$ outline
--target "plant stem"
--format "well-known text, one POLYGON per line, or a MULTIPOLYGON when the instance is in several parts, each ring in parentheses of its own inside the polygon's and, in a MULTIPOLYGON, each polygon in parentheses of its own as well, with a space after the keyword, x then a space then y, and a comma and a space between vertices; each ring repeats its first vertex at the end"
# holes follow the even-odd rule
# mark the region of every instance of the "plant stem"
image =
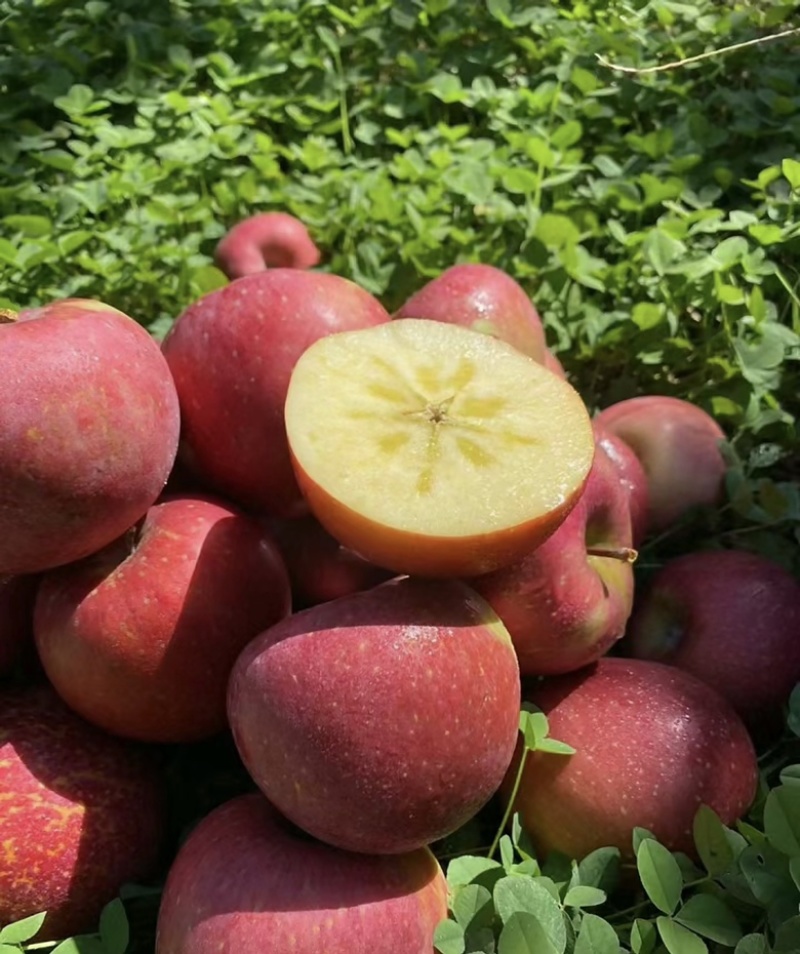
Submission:
POLYGON ((491 859, 497 849, 499 842, 508 823, 519 788, 521 782, 523 770, 530 750, 526 745, 523 749, 513 787, 497 832, 487 854, 487 858, 491 859))

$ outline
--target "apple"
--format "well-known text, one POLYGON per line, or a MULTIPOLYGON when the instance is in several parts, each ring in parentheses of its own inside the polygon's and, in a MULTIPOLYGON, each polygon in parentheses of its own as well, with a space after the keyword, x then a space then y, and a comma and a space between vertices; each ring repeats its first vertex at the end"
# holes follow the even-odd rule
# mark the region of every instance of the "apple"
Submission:
POLYGON ((285 212, 268 212, 254 215, 239 222, 231 228, 217 245, 214 255, 216 264, 230 280, 261 272, 273 267, 304 269, 312 268, 319 263, 321 256, 306 227, 300 220, 285 212))
POLYGON ((690 672, 724 695, 751 727, 776 718, 800 677, 800 583, 780 565, 758 554, 731 550, 693 552, 670 560, 652 576, 645 591, 638 594, 626 641, 628 652, 638 658, 659 660, 690 672))
POLYGON ((289 574, 294 610, 301 609, 370 588, 391 578, 391 572, 375 565, 343 546, 325 530, 315 517, 309 515, 291 520, 271 519, 265 524, 277 543, 289 574))
POLYGON ((297 480, 313 514, 337 540, 366 559, 393 572, 434 577, 469 576, 488 572, 520 559, 557 529, 577 502, 589 473, 595 446, 591 422, 582 399, 571 385, 504 341, 455 325, 427 319, 396 319, 389 323, 321 338, 305 351, 292 372, 285 404, 286 429, 297 480))
POLYGON ((229 800, 206 816, 190 833, 169 870, 159 910, 155 954, 217 954, 223 950, 246 954, 279 951, 309 954, 432 954, 434 928, 447 916, 447 884, 437 860, 427 847, 396 856, 377 856, 343 851, 308 837, 279 814, 261 794, 251 793, 229 800))
POLYGON ((154 875, 160 857, 165 826, 165 804, 160 771, 150 752, 94 728, 72 713, 46 684, 33 688, 0 690, 0 864, 0 924, 6 924, 43 911, 48 911, 37 942, 95 930, 102 907, 116 896, 124 882, 142 881, 154 875))
MULTIPOLYGON (((249 509, 286 517, 302 515, 306 510, 294 477, 285 434, 284 403, 291 372, 298 358, 315 340, 334 332, 389 323, 390 317, 378 300, 351 281, 331 274, 278 268, 240 279, 197 300, 180 315, 161 345, 176 383, 182 410, 181 460, 209 489, 249 509)), ((325 402, 324 396, 314 412, 318 419, 325 402)))
POLYGON ((622 637, 633 604, 634 580, 632 563, 636 555, 632 547, 630 514, 627 495, 613 462, 599 446, 583 494, 574 509, 549 539, 526 555, 521 561, 470 581, 475 590, 486 599, 507 627, 516 650, 522 675, 548 675, 568 672, 594 662, 622 637))
POLYGON ((667 396, 647 395, 621 401, 602 410, 595 420, 630 446, 641 462, 647 475, 649 504, 647 514, 647 534, 657 533, 671 526, 693 507, 717 505, 722 495, 726 465, 719 446, 726 436, 719 424, 703 409, 683 399, 667 396))
POLYGON ((628 444, 609 430, 596 417, 593 422, 596 443, 615 464, 621 482, 627 494, 630 513, 633 547, 639 547, 646 536, 649 500, 648 479, 642 463, 628 444))
POLYGON ((289 579, 277 546, 260 524, 221 500, 200 496, 166 497, 151 508, 136 530, 88 559, 43 574, 35 610, 35 638, 39 656, 49 680, 71 708, 92 723, 112 733, 149 742, 186 742, 208 737, 226 728, 226 695, 228 675, 241 649, 261 631, 288 615, 291 605, 289 579))
POLYGON ((67 299, 18 313, 0 316, 0 575, 33 574, 80 558, 106 545, 138 521, 161 492, 175 458, 179 433, 179 405, 170 371, 153 338, 134 320, 100 301, 67 299))
POLYGON ((228 717, 239 754, 254 781, 280 811, 309 834, 341 849, 379 854, 403 853, 444 837, 472 817, 496 791, 512 756, 518 728, 520 693, 518 664, 508 633, 490 607, 466 585, 456 580, 431 581, 406 577, 296 613, 268 630, 244 648, 230 675, 228 717))
POLYGON ((512 345, 538 362, 544 362, 546 357, 545 336, 541 318, 524 289, 509 275, 501 269, 485 264, 455 264, 427 283, 407 300, 394 314, 394 318, 411 318, 435 320, 459 325, 494 336, 512 345))
POLYGON ((567 373, 559 358, 549 349, 545 349, 545 351, 542 363, 550 370, 561 378, 568 379, 567 373))
POLYGON ((0 577, 0 678, 7 676, 12 672, 20 661, 33 654, 33 608, 39 577, 34 575, 0 577))
MULTIPOLYGON (((529 753, 513 808, 542 856, 555 850, 577 859, 602 846, 616 846, 626 860, 632 858, 632 831, 636 826, 650 830, 666 847, 696 857, 692 835, 693 819, 701 803, 711 807, 728 826, 746 813, 756 793, 758 774, 754 745, 742 721, 722 696, 692 675, 662 663, 606 656, 587 668, 525 687, 523 696, 546 713, 551 736, 574 747, 576 754, 568 756, 540 751, 529 753)), ((520 746, 500 790, 506 805, 518 770, 520 746)))

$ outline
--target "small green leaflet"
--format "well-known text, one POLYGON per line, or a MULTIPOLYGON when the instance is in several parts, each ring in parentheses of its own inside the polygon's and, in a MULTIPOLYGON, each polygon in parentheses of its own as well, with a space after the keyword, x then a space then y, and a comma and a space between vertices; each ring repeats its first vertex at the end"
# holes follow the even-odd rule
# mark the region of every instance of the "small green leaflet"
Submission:
POLYGON ((40 929, 46 916, 46 912, 42 912, 27 917, 7 925, 0 930, 0 943, 11 945, 20 944, 33 939, 40 929))
POLYGON ((637 867, 642 884, 649 898, 658 909, 666 914, 672 914, 680 902, 683 881, 680 867, 669 849, 653 839, 645 839, 640 843, 636 856, 637 867))
POLYGON ((708 954, 708 947, 702 939, 689 930, 668 917, 660 915, 656 920, 659 933, 664 944, 670 954, 708 954))
POLYGON ((595 915, 585 914, 582 919, 580 929, 574 950, 574 954, 620 954, 620 944, 616 933, 611 925, 603 919, 595 915))

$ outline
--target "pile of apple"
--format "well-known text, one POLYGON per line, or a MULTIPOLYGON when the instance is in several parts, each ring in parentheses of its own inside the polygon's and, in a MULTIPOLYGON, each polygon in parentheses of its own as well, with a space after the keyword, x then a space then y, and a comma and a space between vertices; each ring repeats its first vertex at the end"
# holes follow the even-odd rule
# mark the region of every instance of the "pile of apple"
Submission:
POLYGON ((574 756, 539 751, 528 757, 514 805, 538 850, 579 857, 604 844, 630 856, 633 826, 647 827, 666 845, 692 854, 691 821, 702 803, 730 824, 748 810, 758 785, 754 738, 775 720, 800 674, 800 582, 752 552, 700 548, 667 563, 634 593, 634 562, 641 543, 724 494, 723 430, 704 410, 680 399, 645 395, 606 408, 593 418, 546 343, 542 323, 527 294, 508 274, 487 265, 456 265, 429 282, 393 315, 353 281, 314 269, 321 257, 301 223, 273 213, 242 222, 220 243, 216 259, 233 281, 187 307, 160 347, 135 320, 98 301, 62 300, 0 319, 0 674, 0 925, 46 909, 43 939, 87 931, 123 883, 167 875, 158 922, 157 954, 282 951, 298 954, 431 954, 433 930, 447 912, 447 884, 430 846, 471 820, 494 797, 506 803, 517 773, 519 708, 530 701, 547 713, 552 736, 576 748, 574 756), (173 857, 164 857, 166 805, 160 775, 165 749, 229 732, 254 786, 202 818, 173 857))

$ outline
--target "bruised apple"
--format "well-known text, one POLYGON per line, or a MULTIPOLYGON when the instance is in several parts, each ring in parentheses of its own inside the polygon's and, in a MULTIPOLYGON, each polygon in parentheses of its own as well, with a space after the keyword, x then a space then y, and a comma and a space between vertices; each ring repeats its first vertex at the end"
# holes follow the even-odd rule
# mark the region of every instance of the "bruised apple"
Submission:
POLYGON ((368 560, 395 572, 434 577, 467 576, 488 572, 521 558, 555 531, 579 499, 591 466, 595 445, 591 422, 582 399, 571 385, 503 341, 456 325, 424 319, 398 319, 376 327, 333 335, 315 342, 298 360, 290 380, 285 408, 287 434, 298 483, 314 515, 336 539, 368 560))
POLYGON ((413 850, 449 834, 473 816, 497 790, 512 754, 518 729, 520 692, 518 664, 508 633, 486 602, 460 581, 403 578, 301 611, 270 628, 246 647, 235 664, 229 684, 228 715, 236 746, 251 777, 278 809, 311 835, 345 850, 390 854, 413 850))
POLYGON ((214 255, 216 263, 229 279, 235 279, 276 267, 307 269, 318 265, 321 256, 306 227, 299 219, 285 212, 267 212, 251 216, 235 224, 218 243, 214 255))
POLYGON ((480 263, 465 263, 452 266, 430 281, 406 301, 395 314, 394 318, 419 318, 452 323, 491 335, 509 343, 538 362, 546 362, 545 336, 541 318, 524 289, 507 273, 496 267, 480 263))
POLYGON ((247 954, 278 952, 308 954, 432 954, 435 927, 447 914, 447 885, 437 860, 427 847, 396 856, 377 856, 343 851, 310 838, 279 814, 261 794, 249 793, 226 802, 204 818, 190 834, 169 870, 158 916, 155 954, 218 954, 221 950, 247 954))
POLYGON ((6 924, 43 911, 48 913, 36 941, 63 937, 96 929, 102 907, 117 896, 123 883, 147 879, 154 874, 160 858, 165 822, 165 805, 159 768, 146 750, 101 732, 72 713, 47 685, 0 691, 0 924, 6 924))
POLYGON ((287 572, 275 543, 259 523, 223 501, 205 496, 177 496, 159 500, 133 532, 88 558, 42 575, 35 610, 35 638, 39 657, 52 684, 70 707, 91 722, 112 733, 149 742, 189 742, 210 736, 225 729, 227 677, 241 649, 264 629, 288 615, 292 603, 287 572))
MULTIPOLYGON (((285 432, 284 403, 292 369, 300 355, 317 339, 336 332, 388 323, 391 316, 373 296, 352 281, 330 274, 278 267, 240 279, 197 300, 180 315, 163 342, 163 351, 174 378, 182 407, 181 461, 203 486, 247 508, 284 517, 301 515, 306 509, 294 477, 285 432)), ((313 412, 320 418, 320 405, 313 412)))
POLYGON ((164 488, 176 454, 179 431, 179 402, 168 367, 155 341, 140 324, 108 305, 94 300, 66 299, 15 314, 0 312, 0 576, 35 573, 82 557, 108 544, 140 519, 164 488))

